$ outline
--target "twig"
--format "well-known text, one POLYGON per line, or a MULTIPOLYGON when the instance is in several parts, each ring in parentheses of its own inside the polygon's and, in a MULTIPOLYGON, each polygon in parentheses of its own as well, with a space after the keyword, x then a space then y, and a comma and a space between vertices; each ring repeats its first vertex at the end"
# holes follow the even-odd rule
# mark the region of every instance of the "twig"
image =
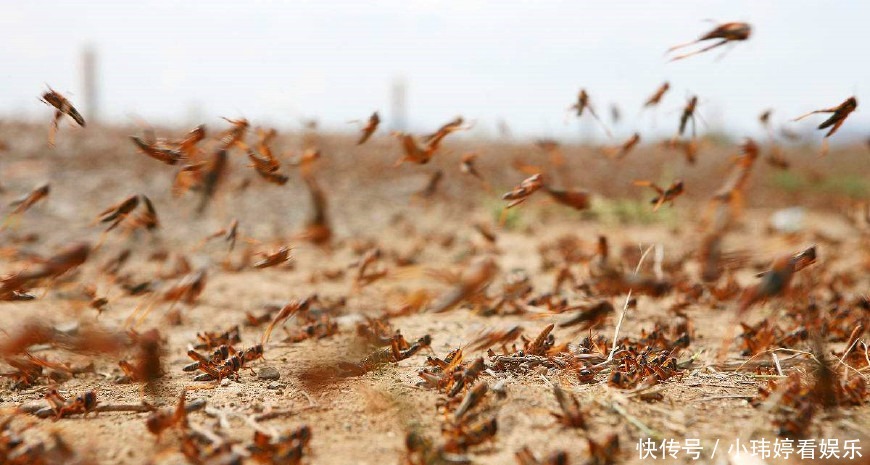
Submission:
POLYGON ((752 395, 717 395, 719 396, 702 397, 704 398, 695 399, 695 401, 705 401, 723 399, 752 399, 756 396, 752 395))
POLYGON ((269 436, 274 436, 277 434, 276 431, 272 429, 259 424, 256 420, 253 415, 245 415, 241 413, 237 412, 230 412, 231 415, 242 419, 250 426, 254 429, 269 436))
POLYGON ((662 280, 664 275, 662 267, 664 256, 664 247, 660 244, 656 244, 655 247, 654 263, 653 270, 657 280, 662 280))
POLYGON ((554 387, 553 383, 548 380, 542 373, 540 376, 541 378, 548 387, 552 389, 554 387))
MULTIPOLYGON (((593 369, 599 369, 604 367, 612 361, 617 349, 617 341, 621 327, 627 312, 633 289, 629 289, 623 307, 620 317, 617 323, 612 341, 612 348, 606 360, 598 364, 592 366, 593 369)), ((641 266, 645 258, 654 246, 650 246, 641 256, 635 269, 635 275, 639 272, 641 266)))
POLYGON ((211 407, 207 407, 204 412, 209 416, 218 418, 220 427, 225 430, 229 430, 230 426, 227 412, 211 407))
POLYGON ((276 418, 287 416, 291 416, 303 411, 310 409, 314 407, 307 407, 297 410, 274 410, 257 415, 253 417, 255 421, 264 421, 276 418))
MULTIPOLYGON (((84 414, 106 412, 120 412, 143 413, 153 412, 157 409, 154 406, 146 404, 106 404, 99 405, 87 412, 79 412, 84 414)), ((21 411, 31 414, 40 418, 48 418, 57 414, 50 406, 42 406, 38 404, 30 404, 19 407, 21 411)))
MULTIPOLYGON (((801 354, 807 354, 811 356, 813 360, 820 365, 822 365, 822 363, 814 354, 809 352, 783 348, 773 349, 774 351, 779 350, 801 354)), ((862 373, 857 369, 838 359, 838 362, 847 368, 855 372, 866 380, 868 378, 862 373)))
POLYGON ((772 352, 771 355, 776 367, 777 371, 777 372, 780 376, 784 376, 780 362, 778 357, 775 352, 772 352))
POLYGON ((704 350, 703 349, 695 353, 694 352, 690 358, 677 363, 677 367, 683 369, 691 367, 694 362, 703 354, 704 350))
POLYGON ((870 348, 866 342, 862 341, 862 345, 864 346, 865 359, 867 362, 869 368, 870 366, 870 353, 868 353, 868 349, 870 349, 870 348))
POLYGON ((612 401, 609 404, 599 399, 597 403, 606 408, 609 408, 625 418, 628 422, 645 434, 656 441, 660 441, 662 439, 662 435, 649 427, 636 417, 628 413, 622 406, 617 403, 612 401))
MULTIPOLYGON (((681 386, 688 387, 711 387, 726 388, 733 389, 737 388, 742 389, 746 389, 748 386, 731 385, 711 383, 699 383, 697 384, 684 384, 681 386)), ((753 382, 752 385, 756 385, 753 382)))
POLYGON ((318 406, 318 405, 306 391, 300 389, 299 392, 301 392, 306 399, 308 400, 309 404, 309 408, 313 408, 318 406))
POLYGON ((143 404, 107 404, 103 405, 99 405, 92 410, 95 412, 126 412, 143 413, 152 412, 156 410, 154 406, 143 404))
POLYGON ((787 376, 781 375, 780 375, 758 374, 748 374, 746 375, 756 379, 777 379, 784 378, 787 376))
POLYGON ((734 371, 739 372, 746 365, 754 359, 760 356, 765 354, 770 353, 777 351, 783 351, 793 353, 797 355, 808 355, 818 362, 813 353, 806 351, 801 351, 792 349, 780 348, 774 348, 759 353, 754 355, 737 367, 734 371))
POLYGON ((223 442, 223 438, 218 435, 212 431, 206 429, 194 424, 189 424, 188 428, 192 431, 208 441, 212 444, 219 444, 223 442))
POLYGON ((272 429, 259 424, 258 422, 264 415, 268 415, 268 413, 263 415, 246 415, 240 412, 222 410, 214 408, 209 408, 204 412, 209 416, 218 418, 221 429, 229 429, 231 425, 229 423, 229 417, 237 418, 242 420, 254 429, 270 436, 275 436, 276 432, 272 429))
MULTIPOLYGON (((855 337, 854 341, 845 349, 841 358, 839 359, 840 363, 844 363, 845 358, 848 356, 860 340, 856 337, 855 337)), ((863 326, 859 324, 853 331, 853 337, 863 330, 863 326)))

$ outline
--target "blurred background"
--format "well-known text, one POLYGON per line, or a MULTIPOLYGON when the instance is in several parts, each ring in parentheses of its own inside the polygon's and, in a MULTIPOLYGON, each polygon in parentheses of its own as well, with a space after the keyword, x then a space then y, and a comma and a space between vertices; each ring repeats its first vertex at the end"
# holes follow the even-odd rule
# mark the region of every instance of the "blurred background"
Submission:
MULTIPOLYGON (((587 89, 598 113, 610 123, 611 105, 620 109, 622 118, 614 127, 615 137, 635 132, 673 134, 681 107, 692 93, 700 97, 701 132, 723 132, 739 137, 764 134, 756 119, 763 110, 773 107, 776 126, 808 111, 837 105, 853 93, 860 105, 832 142, 855 141, 867 137, 870 118, 860 107, 870 72, 864 49, 870 38, 866 23, 870 9, 866 2, 758 1, 667 2, 451 1, 412 0, 369 2, 343 1, 232 1, 188 2, 141 0, 134 2, 0 2, 2 82, 0 89, 0 116, 48 121, 51 110, 37 100, 47 84, 68 95, 91 122, 130 124, 139 119, 160 125, 209 123, 220 117, 245 117, 257 123, 282 128, 300 127, 304 119, 315 118, 327 130, 356 131, 348 122, 378 110, 390 128, 426 131, 459 114, 474 122, 477 134, 603 140, 606 136, 590 121, 566 117, 580 87, 587 89), (670 64, 663 54, 669 46, 696 38, 719 22, 744 21, 753 24, 751 40, 670 64), (643 101, 666 79, 672 87, 657 112, 638 113, 643 101)), ((796 131, 809 133, 820 119, 788 124, 796 131)))

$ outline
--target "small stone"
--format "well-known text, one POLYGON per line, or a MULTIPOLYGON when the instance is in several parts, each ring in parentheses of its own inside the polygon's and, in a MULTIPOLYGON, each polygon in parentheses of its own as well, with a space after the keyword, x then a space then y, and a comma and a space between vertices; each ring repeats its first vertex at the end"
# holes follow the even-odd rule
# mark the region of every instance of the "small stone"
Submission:
POLYGON ((187 402, 187 408, 188 412, 195 411, 202 409, 206 404, 207 400, 200 398, 195 398, 197 399, 192 399, 187 402))
POLYGON ((275 390, 280 389, 281 385, 280 383, 276 382, 272 382, 268 384, 267 387, 269 389, 275 390))
POLYGON ((789 208, 778 210, 771 215, 769 222, 772 227, 777 231, 783 233, 796 233, 802 230, 804 226, 805 210, 801 207, 793 207, 789 208))
POLYGON ((280 374, 276 368, 267 366, 259 369, 258 375, 259 379, 266 380, 276 380, 280 378, 280 374))
POLYGON ((225 387, 229 385, 230 384, 230 380, 228 378, 224 378, 223 380, 222 378, 220 385, 223 387, 225 387))
POLYGON ((32 414, 41 409, 45 407, 44 402, 34 402, 30 403, 27 403, 18 407, 21 411, 32 414))
POLYGON ((55 326, 55 330, 65 335, 69 336, 73 336, 77 335, 79 330, 79 326, 78 322, 72 321, 74 322, 69 322, 60 324, 55 326))

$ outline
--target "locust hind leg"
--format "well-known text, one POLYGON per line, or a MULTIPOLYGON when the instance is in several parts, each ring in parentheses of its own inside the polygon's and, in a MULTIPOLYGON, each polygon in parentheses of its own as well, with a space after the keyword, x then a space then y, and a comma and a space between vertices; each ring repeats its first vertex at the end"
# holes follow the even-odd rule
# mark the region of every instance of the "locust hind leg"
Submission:
POLYGON ((809 112, 798 117, 793 119, 792 121, 795 122, 799 121, 807 117, 815 114, 826 113, 833 113, 838 109, 835 107, 833 108, 832 108, 817 110, 809 112))
POLYGON ((59 123, 61 116, 62 118, 63 113, 58 110, 55 110, 54 117, 49 131, 48 142, 50 148, 55 146, 56 135, 59 129, 59 123))
POLYGON ((391 354, 393 358, 393 361, 397 362, 407 357, 399 347, 399 342, 398 338, 393 338, 391 341, 391 354))
POLYGON ((731 43, 729 43, 727 48, 714 60, 718 62, 724 58, 733 49, 736 44, 735 42, 731 41, 731 43))
POLYGON ((696 55, 712 50, 725 44, 729 42, 729 39, 725 39, 706 47, 702 48, 698 50, 674 57, 669 61, 676 61, 680 60, 696 55))
POLYGON ((145 305, 148 299, 143 299, 143 301, 139 303, 125 320, 123 326, 126 327, 131 327, 135 317, 139 314, 142 309, 143 305, 145 305))
POLYGON ((665 54, 667 54, 676 50, 690 46, 700 42, 701 41, 696 39, 691 41, 679 44, 668 48, 665 54))

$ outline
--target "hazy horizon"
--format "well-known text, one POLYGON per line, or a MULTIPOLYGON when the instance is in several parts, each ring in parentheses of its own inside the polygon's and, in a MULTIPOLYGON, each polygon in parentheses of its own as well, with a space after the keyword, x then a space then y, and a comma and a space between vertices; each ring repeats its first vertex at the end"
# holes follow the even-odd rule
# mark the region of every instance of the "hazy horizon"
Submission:
MULTIPOLYGON (((870 66, 860 53, 870 34, 862 25, 870 8, 859 3, 820 4, 813 2, 670 2, 665 5, 642 2, 487 2, 387 1, 368 6, 355 2, 211 2, 207 5, 146 0, 133 3, 54 1, 0 6, 0 23, 7 40, 0 57, 6 65, 0 93, 0 117, 50 118, 50 110, 37 100, 47 83, 82 106, 80 61, 83 48, 90 45, 98 54, 101 119, 126 125, 138 117, 154 124, 180 124, 243 116, 255 123, 297 128, 303 118, 317 118, 326 128, 354 130, 346 121, 365 117, 376 109, 390 122, 390 87, 401 76, 408 83, 408 115, 411 130, 428 130, 459 114, 492 134, 502 118, 517 136, 575 138, 581 132, 566 111, 581 87, 587 89, 599 114, 609 123, 609 104, 616 103, 622 110, 623 122, 614 129, 616 139, 637 130, 644 134, 669 134, 675 130, 678 113, 690 93, 700 96, 701 130, 722 129, 737 137, 762 134, 757 115, 771 107, 776 127, 807 111, 837 105, 850 95, 857 95, 860 107, 831 141, 866 135, 870 119, 862 110, 861 83, 870 79, 870 66), (669 46, 695 38, 714 26, 705 20, 750 22, 754 32, 749 41, 737 44, 720 60, 723 48, 679 62, 668 63, 663 53, 669 46), (641 103, 666 79, 673 86, 657 112, 638 116, 641 103)), ((808 132, 824 119, 820 116, 789 125, 797 131, 808 132)), ((581 134, 603 140, 603 134, 590 120, 581 134)), ((823 133, 817 130, 812 140, 819 141, 823 133)))

